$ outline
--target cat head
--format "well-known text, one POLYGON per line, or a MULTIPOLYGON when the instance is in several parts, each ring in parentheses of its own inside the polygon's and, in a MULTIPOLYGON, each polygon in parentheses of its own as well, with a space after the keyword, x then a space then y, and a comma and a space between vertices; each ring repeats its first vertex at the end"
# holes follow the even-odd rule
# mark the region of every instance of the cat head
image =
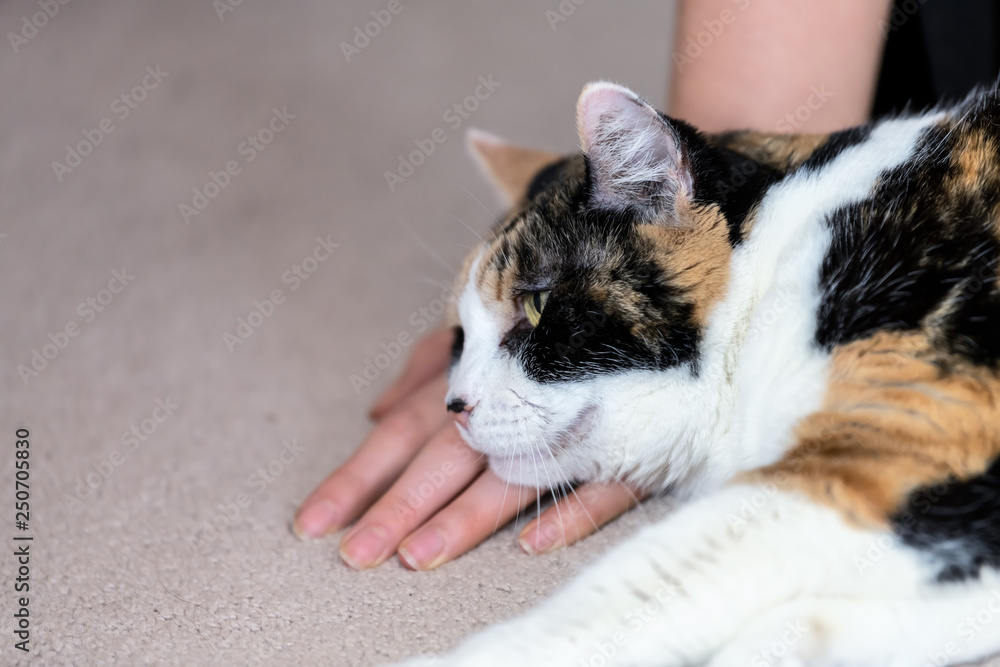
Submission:
POLYGON ((745 160, 711 147, 694 129, 666 117, 629 90, 610 83, 587 85, 578 101, 577 120, 582 152, 568 157, 511 146, 485 133, 470 132, 471 150, 513 207, 493 236, 471 252, 457 280, 459 328, 446 400, 470 446, 488 455, 492 471, 511 482, 543 487, 573 480, 627 478, 647 487, 670 483, 672 468, 696 468, 717 399, 720 370, 707 362, 708 328, 727 289, 733 245, 739 242, 750 205, 731 177, 745 160))

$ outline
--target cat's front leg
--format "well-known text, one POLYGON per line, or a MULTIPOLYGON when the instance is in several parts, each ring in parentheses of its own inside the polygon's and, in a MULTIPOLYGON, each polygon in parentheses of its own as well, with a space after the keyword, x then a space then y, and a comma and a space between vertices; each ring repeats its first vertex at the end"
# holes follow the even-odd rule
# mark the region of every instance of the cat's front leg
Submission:
MULTIPOLYGON (((609 553, 560 592, 529 613, 474 636, 435 664, 454 665, 580 666, 606 664, 658 667, 700 664, 712 657, 736 634, 763 611, 804 594, 835 590, 842 595, 873 583, 860 580, 850 554, 863 553, 872 534, 846 525, 838 514, 799 495, 762 486, 740 485, 729 487, 689 505, 609 553)), ((908 589, 923 575, 908 564, 900 567, 891 585, 908 589)))
MULTIPOLYGON (((594 664, 615 664, 613 659, 630 635, 640 631, 647 620, 673 602, 679 593, 678 582, 655 566, 647 555, 659 551, 658 532, 670 529, 659 523, 613 550, 554 595, 526 614, 491 627, 467 639, 454 650, 443 656, 417 658, 396 667, 518 666, 574 666, 594 664)), ((660 662, 665 665, 681 662, 660 662)))

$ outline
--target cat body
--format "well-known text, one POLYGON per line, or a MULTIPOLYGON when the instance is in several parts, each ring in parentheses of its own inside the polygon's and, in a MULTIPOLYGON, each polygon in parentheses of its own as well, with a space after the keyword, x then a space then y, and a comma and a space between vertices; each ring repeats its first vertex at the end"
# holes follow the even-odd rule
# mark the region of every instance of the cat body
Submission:
POLYGON ((669 491, 692 501, 606 555, 560 592, 527 614, 475 635, 434 665, 944 665, 1000 652, 1000 288, 1000 100, 995 90, 977 93, 961 104, 824 136, 731 133, 705 137, 620 86, 600 82, 586 87, 577 106, 582 153, 568 158, 512 147, 484 134, 472 135, 474 151, 514 206, 490 239, 471 253, 458 279, 457 336, 447 400, 469 445, 488 455, 492 471, 510 481, 545 488, 572 481, 624 479, 651 491, 669 491))

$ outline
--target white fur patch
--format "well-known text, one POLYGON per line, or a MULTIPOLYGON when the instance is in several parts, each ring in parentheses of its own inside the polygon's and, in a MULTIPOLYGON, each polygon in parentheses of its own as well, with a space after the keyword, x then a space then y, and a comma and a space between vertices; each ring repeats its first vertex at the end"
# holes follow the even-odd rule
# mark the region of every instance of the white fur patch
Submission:
POLYGON ((737 432, 735 462, 742 468, 761 466, 779 459, 791 444, 793 425, 820 406, 826 389, 828 355, 815 346, 816 317, 821 297, 819 286, 820 267, 831 240, 826 218, 838 209, 869 197, 880 174, 904 163, 911 156, 921 132, 939 120, 940 115, 906 120, 889 121, 875 128, 867 141, 848 149, 819 171, 799 172, 773 187, 766 195, 751 234, 733 256, 730 290, 718 318, 732 328, 731 346, 741 347, 735 378, 740 394, 732 429, 737 432))
POLYGON ((559 593, 525 615, 476 635, 433 664, 447 667, 462 665, 542 667, 572 667, 615 664, 636 667, 814 665, 863 667, 922 666, 939 654, 953 661, 981 658, 1000 648, 1000 579, 995 572, 985 572, 983 580, 946 587, 932 582, 933 570, 913 551, 902 546, 893 535, 848 526, 837 512, 797 495, 761 487, 737 485, 690 504, 609 553, 559 593), (871 570, 858 569, 857 563, 878 549, 871 570))

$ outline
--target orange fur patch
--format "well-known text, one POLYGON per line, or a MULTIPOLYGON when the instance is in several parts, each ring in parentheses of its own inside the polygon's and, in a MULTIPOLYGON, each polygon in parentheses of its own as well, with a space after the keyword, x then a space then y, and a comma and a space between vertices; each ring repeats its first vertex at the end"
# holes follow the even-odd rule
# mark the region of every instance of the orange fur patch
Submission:
POLYGON ((997 156, 997 148, 991 136, 987 136, 984 132, 978 130, 962 133, 953 151, 954 161, 957 168, 959 180, 977 186, 982 179, 988 178, 995 179, 998 173, 997 156))
POLYGON ((796 430, 797 445, 779 462, 743 476, 745 481, 774 483, 799 490, 843 512, 850 520, 867 525, 884 525, 888 517, 900 510, 909 494, 918 488, 955 478, 966 479, 981 474, 1000 453, 1000 378, 995 371, 952 358, 932 347, 924 333, 879 333, 873 337, 836 348, 832 358, 829 385, 823 408, 801 421, 796 430))
POLYGON ((541 169, 560 160, 562 156, 551 152, 510 145, 486 133, 469 131, 468 140, 474 154, 498 188, 504 193, 511 205, 525 198, 531 183, 541 169))
POLYGON ((778 134, 753 131, 740 131, 708 136, 709 141, 776 169, 782 172, 786 172, 798 166, 807 160, 814 151, 828 139, 829 134, 778 134))
MULTIPOLYGON (((503 271, 498 271, 495 265, 496 258, 501 252, 502 246, 500 240, 496 239, 488 247, 484 254, 476 281, 480 294, 490 296, 493 300, 502 302, 509 297, 513 290, 513 278, 517 273, 519 267, 510 265, 503 271)), ((503 234, 512 245, 516 245, 521 234, 521 225, 516 225, 503 234)))
POLYGON ((638 228, 639 234, 649 240, 658 249, 656 261, 667 276, 686 292, 694 306, 694 321, 699 326, 704 326, 711 308, 723 298, 729 279, 729 268, 732 249, 728 241, 728 231, 725 218, 717 206, 692 206, 686 202, 678 202, 679 225, 645 225, 638 228))
MULTIPOLYGON (((995 192, 1000 182, 1000 161, 998 157, 1000 150, 996 143, 995 138, 982 129, 952 128, 953 133, 957 135, 955 145, 951 152, 953 159, 953 172, 946 181, 946 187, 958 194, 968 194, 977 195, 983 192, 995 192)), ((994 232, 1000 239, 1000 201, 994 201, 991 212, 994 232)))

